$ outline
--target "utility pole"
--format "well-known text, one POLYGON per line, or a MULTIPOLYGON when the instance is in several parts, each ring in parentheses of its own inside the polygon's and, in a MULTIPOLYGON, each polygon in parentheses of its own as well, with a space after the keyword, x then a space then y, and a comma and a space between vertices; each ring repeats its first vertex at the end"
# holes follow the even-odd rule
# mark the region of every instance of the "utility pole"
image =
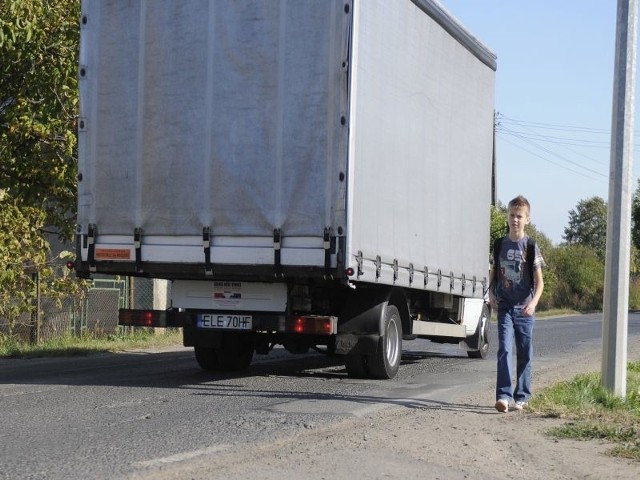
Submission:
POLYGON ((493 137, 492 160, 492 165, 491 188, 491 205, 495 207, 498 203, 497 192, 497 174, 496 151, 496 138, 497 118, 498 112, 494 111, 493 137))
POLYGON ((622 398, 626 397, 626 381, 629 281, 631 218, 631 167, 634 144, 633 133, 635 89, 635 64, 636 50, 637 0, 617 0, 617 18, 612 116, 612 125, 608 203, 604 302, 602 373, 602 384, 615 395, 622 398))

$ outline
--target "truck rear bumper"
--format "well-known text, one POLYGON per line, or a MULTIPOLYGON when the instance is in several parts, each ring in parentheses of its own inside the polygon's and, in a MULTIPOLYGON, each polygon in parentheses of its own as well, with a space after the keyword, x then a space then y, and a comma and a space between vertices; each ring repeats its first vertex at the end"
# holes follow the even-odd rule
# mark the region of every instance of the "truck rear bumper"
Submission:
MULTIPOLYGON (((244 333, 288 333, 302 335, 306 334, 315 335, 333 335, 337 333, 337 317, 331 316, 307 315, 291 315, 268 313, 252 313, 251 329, 244 330, 244 333)), ((119 325, 125 326, 182 328, 194 330, 199 333, 210 332, 225 332, 234 331, 242 334, 243 330, 231 328, 203 328, 198 326, 198 318, 201 312, 166 310, 151 310, 119 309, 119 325)))

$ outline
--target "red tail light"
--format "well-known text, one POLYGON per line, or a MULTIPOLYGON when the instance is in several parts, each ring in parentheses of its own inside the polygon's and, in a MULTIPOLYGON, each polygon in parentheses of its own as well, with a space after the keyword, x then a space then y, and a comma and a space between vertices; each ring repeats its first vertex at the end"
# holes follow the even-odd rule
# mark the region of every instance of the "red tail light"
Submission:
POLYGON ((166 312, 155 310, 145 310, 121 309, 119 312, 119 325, 128 326, 151 327, 167 327, 166 312))
POLYGON ((337 333, 337 317, 329 316, 304 315, 296 317, 290 322, 288 330, 298 334, 330 335, 337 333))

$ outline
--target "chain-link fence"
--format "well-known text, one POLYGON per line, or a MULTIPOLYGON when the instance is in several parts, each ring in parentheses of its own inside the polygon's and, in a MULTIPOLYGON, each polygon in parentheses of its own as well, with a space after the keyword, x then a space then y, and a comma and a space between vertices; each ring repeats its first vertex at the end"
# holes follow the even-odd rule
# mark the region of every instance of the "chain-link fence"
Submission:
POLYGON ((170 293, 170 283, 165 280, 125 277, 104 277, 92 280, 88 287, 75 295, 59 299, 40 297, 39 293, 34 293, 34 313, 22 315, 13 321, 0 318, 0 337, 5 336, 26 343, 37 343, 64 337, 89 335, 98 338, 123 333, 123 327, 118 326, 118 312, 120 308, 155 309, 168 309, 170 293))

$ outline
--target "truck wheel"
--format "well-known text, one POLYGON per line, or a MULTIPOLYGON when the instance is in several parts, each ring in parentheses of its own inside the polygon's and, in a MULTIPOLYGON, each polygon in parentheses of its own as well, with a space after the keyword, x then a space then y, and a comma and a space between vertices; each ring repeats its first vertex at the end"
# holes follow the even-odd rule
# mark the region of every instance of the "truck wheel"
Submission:
POLYGON ((469 358, 486 359, 489 349, 489 337, 490 315, 489 308, 485 305, 483 308, 481 316, 478 325, 474 340, 474 345, 478 345, 478 349, 468 350, 467 353, 469 358))
POLYGON ((369 378, 369 373, 367 367, 367 357, 364 355, 355 353, 357 354, 348 354, 344 357, 344 361, 348 376, 354 378, 369 378))
POLYGON ((194 348, 196 360, 201 368, 207 371, 218 372, 235 372, 247 369, 252 362, 254 351, 254 345, 250 338, 241 338, 240 336, 232 334, 225 334, 222 338, 222 346, 219 348, 215 348, 196 346, 194 348))
POLYGON ((228 334, 223 337, 222 343, 222 347, 216 351, 218 362, 222 371, 231 371, 235 372, 247 369, 252 362, 254 351, 254 345, 252 339, 242 335, 234 334, 228 334))
POLYGON ((194 346, 195 357, 198 364, 203 370, 210 371, 220 371, 220 365, 218 359, 216 349, 206 347, 194 346))
POLYGON ((368 356, 367 361, 370 378, 388 379, 392 378, 396 375, 400 365, 402 349, 402 326, 400 314, 396 306, 392 305, 388 305, 385 310, 385 315, 383 323, 383 331, 375 354, 368 356))

